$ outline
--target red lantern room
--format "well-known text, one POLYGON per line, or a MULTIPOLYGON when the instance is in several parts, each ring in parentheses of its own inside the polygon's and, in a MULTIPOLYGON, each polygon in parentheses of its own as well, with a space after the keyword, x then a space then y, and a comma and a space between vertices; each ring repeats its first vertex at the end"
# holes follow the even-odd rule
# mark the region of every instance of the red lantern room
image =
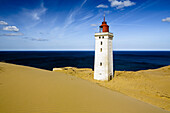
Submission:
POLYGON ((105 14, 104 17, 104 21, 103 21, 101 26, 100 27, 100 31, 98 32, 109 32, 109 26, 108 26, 106 21, 105 20, 105 14))

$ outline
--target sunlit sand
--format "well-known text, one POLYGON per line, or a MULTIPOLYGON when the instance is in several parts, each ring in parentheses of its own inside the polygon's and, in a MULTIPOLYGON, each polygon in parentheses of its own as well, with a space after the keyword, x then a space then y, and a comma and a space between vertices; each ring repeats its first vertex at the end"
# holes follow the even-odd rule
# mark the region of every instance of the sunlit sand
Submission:
POLYGON ((92 69, 84 68, 65 67, 66 68, 53 68, 58 70, 53 70, 56 71, 61 72, 78 77, 98 84, 101 86, 103 86, 112 90, 120 92, 127 95, 138 99, 139 100, 155 105, 162 108, 170 111, 170 66, 166 66, 158 69, 154 69, 137 71, 117 71, 116 70, 114 79, 108 82, 97 81, 93 79, 93 73, 92 69))
MULTIPOLYGON (((0 63, 0 113, 164 113, 169 112, 155 106, 138 100, 134 98, 130 97, 118 92, 100 86, 95 83, 73 76, 71 76, 61 72, 53 72, 45 70, 30 67, 4 63, 0 63)), ((121 77, 122 75, 118 75, 121 77)), ((90 75, 86 76, 87 77, 90 75)), ((100 83, 103 84, 105 83, 100 83)), ((162 87, 164 86, 159 86, 162 87)))

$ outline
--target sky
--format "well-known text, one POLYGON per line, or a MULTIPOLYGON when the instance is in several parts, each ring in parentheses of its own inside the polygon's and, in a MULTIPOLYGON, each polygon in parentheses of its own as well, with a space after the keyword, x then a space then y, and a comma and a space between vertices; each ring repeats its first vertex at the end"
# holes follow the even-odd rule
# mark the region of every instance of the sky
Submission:
POLYGON ((103 20, 103 15, 106 14, 106 20, 110 28, 110 32, 114 33, 113 44, 113 49, 116 50, 170 50, 170 0, 0 0, 0 50, 94 50, 95 42, 94 33, 99 31, 99 27, 103 20))

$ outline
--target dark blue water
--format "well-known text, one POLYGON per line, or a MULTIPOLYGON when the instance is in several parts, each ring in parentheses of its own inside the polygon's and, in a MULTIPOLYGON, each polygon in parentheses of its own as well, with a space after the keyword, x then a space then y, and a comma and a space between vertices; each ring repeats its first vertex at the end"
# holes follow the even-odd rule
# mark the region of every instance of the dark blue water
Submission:
MULTIPOLYGON (((0 54, 0 61, 3 62, 18 64, 28 66, 50 70, 51 70, 55 67, 64 67, 68 66, 82 68, 93 68, 94 64, 94 51, 1 51, 0 54)), ((164 66, 170 65, 170 51, 114 51, 114 62, 115 70, 138 71, 137 70, 153 69, 158 68, 164 66)))

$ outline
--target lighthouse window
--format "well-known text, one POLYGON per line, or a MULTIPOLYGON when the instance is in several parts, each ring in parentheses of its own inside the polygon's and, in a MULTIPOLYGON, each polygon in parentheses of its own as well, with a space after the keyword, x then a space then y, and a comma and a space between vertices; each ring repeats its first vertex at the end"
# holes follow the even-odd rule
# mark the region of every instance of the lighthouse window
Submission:
POLYGON ((102 62, 100 62, 100 66, 102 66, 102 62))
POLYGON ((101 44, 102 46, 102 42, 101 40, 101 44))
POLYGON ((101 47, 100 52, 102 52, 102 48, 101 47))
POLYGON ((99 39, 101 38, 100 36, 99 39))
POLYGON ((104 35, 102 38, 104 39, 104 35))

